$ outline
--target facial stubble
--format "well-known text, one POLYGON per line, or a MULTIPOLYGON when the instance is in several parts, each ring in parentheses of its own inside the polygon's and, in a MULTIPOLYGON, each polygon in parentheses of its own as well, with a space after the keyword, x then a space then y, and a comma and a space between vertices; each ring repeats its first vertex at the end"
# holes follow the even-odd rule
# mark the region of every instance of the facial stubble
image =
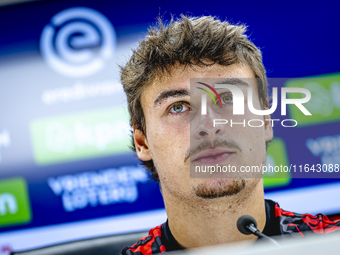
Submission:
POLYGON ((209 187, 208 185, 204 184, 199 184, 194 190, 195 194, 199 197, 205 199, 211 199, 234 195, 238 193, 244 189, 246 185, 246 183, 245 179, 233 179, 232 183, 228 184, 223 181, 223 179, 220 180, 220 181, 216 183, 213 187, 209 187))

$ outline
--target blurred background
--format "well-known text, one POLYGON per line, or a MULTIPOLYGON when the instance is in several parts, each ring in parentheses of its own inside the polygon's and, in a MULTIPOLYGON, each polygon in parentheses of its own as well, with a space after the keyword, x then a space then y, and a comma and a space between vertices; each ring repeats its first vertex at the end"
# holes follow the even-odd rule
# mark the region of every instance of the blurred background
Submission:
MULTIPOLYGON (((63 0, 47 1, 9 1, 1 0, 0 7, 0 254, 7 254, 11 250, 17 251, 88 238, 145 231, 164 222, 166 218, 164 207, 158 184, 151 180, 129 148, 130 144, 128 118, 125 96, 119 78, 119 66, 126 62, 139 39, 144 39, 149 25, 154 25, 159 14, 169 21, 172 15, 178 18, 181 13, 193 16, 213 15, 233 23, 244 23, 248 25, 248 34, 253 42, 261 49, 270 84, 275 87, 288 86, 310 88, 313 99, 307 108, 312 112, 314 118, 306 120, 292 106, 288 110, 287 119, 294 118, 301 124, 297 127, 286 129, 277 124, 274 128, 275 139, 268 149, 268 162, 274 165, 340 164, 340 48, 339 4, 334 1, 223 1, 215 2, 183 1, 86 1, 63 0), (321 77, 322 80, 311 80, 310 77, 321 77)), ((266 197, 279 202, 282 208, 301 213, 324 213, 336 218, 340 213, 340 181, 335 173, 330 173, 328 178, 306 178, 302 175, 272 173, 265 181, 266 197)))

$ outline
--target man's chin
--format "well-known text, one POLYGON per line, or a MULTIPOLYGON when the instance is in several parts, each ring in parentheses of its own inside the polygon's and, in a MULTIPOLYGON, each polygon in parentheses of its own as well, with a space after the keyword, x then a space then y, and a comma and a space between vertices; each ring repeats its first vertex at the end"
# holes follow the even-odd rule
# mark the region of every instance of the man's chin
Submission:
POLYGON ((200 183, 194 190, 195 194, 199 197, 205 199, 211 199, 235 195, 237 194, 245 188, 246 184, 246 183, 245 179, 237 178, 233 179, 224 178, 220 179, 215 179, 212 181, 208 183, 200 183))

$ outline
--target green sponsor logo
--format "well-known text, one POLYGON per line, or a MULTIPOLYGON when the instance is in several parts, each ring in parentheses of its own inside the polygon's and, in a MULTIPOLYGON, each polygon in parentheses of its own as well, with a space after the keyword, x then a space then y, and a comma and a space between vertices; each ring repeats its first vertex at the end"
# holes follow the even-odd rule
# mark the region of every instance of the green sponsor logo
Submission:
POLYGON ((13 178, 1 181, 0 182, 0 227, 17 224, 30 222, 31 218, 31 213, 29 200, 27 188, 25 180, 21 178, 13 178))
MULTIPOLYGON (((298 127, 309 125, 338 121, 340 120, 340 73, 335 75, 327 75, 320 77, 316 78, 312 78, 296 79, 288 81, 285 85, 287 87, 294 87, 305 88, 311 92, 311 98, 308 102, 303 104, 306 108, 312 115, 305 115, 294 105, 288 105, 288 108, 291 118, 296 120, 298 123, 298 127)), ((288 98, 301 98, 305 97, 302 93, 288 93, 288 98)))
MULTIPOLYGON (((267 169, 272 169, 276 166, 280 167, 281 165, 289 167, 289 163, 286 149, 285 144, 283 140, 279 138, 274 138, 270 143, 267 152, 267 169)), ((291 174, 288 172, 279 171, 277 172, 273 171, 269 172, 269 171, 263 174, 264 188, 270 188, 282 186, 285 186, 289 184, 291 180, 291 174)))
POLYGON ((31 131, 35 160, 37 164, 44 165, 56 163, 116 154, 129 151, 129 132, 130 128, 128 122, 128 115, 125 109, 120 108, 108 109, 60 116, 56 117, 36 120, 31 123, 31 131))

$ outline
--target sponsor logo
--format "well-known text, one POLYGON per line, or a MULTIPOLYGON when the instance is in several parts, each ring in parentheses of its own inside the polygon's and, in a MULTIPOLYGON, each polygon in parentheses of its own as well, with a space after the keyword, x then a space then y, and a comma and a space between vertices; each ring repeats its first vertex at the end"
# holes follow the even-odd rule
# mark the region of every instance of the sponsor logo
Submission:
POLYGON ((324 136, 313 139, 311 138, 306 141, 306 146, 312 154, 316 157, 320 157, 321 159, 321 163, 327 165, 331 164, 336 165, 334 164, 339 164, 340 160, 340 135, 337 135, 333 136, 324 136))
POLYGON ((129 151, 128 147, 130 142, 129 135, 130 127, 128 123, 128 115, 126 110, 122 108, 99 110, 95 111, 65 115, 56 117, 36 120, 31 123, 31 132, 33 144, 35 160, 37 164, 44 165, 60 162, 64 162, 94 157, 106 156, 129 151))
POLYGON ((26 183, 24 179, 20 178, 14 178, 0 181, 0 227, 16 224, 23 223, 28 223, 31 219, 31 212, 30 205, 26 183))
POLYGON ((148 176, 143 168, 135 166, 129 166, 116 169, 108 169, 97 171, 86 172, 70 175, 66 175, 48 178, 48 185, 56 196, 61 196, 63 207, 65 211, 70 212, 91 207, 104 206, 123 203, 134 203, 138 198, 139 194, 137 184, 148 181, 148 176))
POLYGON ((50 23, 46 25, 43 29, 40 40, 40 50, 43 57, 47 64, 55 71, 63 75, 73 77, 82 77, 91 75, 96 73, 104 67, 106 61, 112 58, 116 42, 116 37, 114 29, 110 21, 102 14, 94 9, 83 7, 73 7, 61 11, 52 17, 50 23))
POLYGON ((97 82, 93 84, 85 84, 79 81, 73 86, 62 87, 51 89, 45 90, 42 95, 42 102, 46 105, 51 105, 59 103, 65 103, 87 99, 106 96, 111 96, 115 94, 123 92, 122 89, 122 85, 112 80, 107 80, 105 81, 97 82))

